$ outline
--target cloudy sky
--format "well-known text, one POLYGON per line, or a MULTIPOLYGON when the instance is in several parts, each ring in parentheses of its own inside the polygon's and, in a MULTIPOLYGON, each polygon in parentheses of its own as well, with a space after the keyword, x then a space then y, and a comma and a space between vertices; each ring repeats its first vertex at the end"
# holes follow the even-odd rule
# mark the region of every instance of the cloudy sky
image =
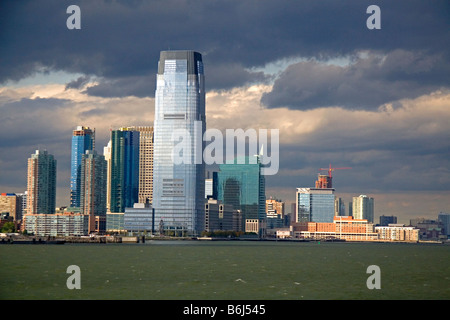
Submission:
POLYGON ((348 204, 351 197, 366 194, 375 198, 375 218, 381 215, 397 215, 400 223, 409 223, 409 219, 420 217, 436 218, 439 212, 450 212, 450 3, 446 0, 371 1, 229 0, 70 1, 52 0, 24 1, 4 0, 0 5, 0 192, 23 192, 26 188, 26 159, 38 148, 49 150, 58 160, 57 206, 67 205, 69 200, 70 148, 72 131, 78 124, 96 128, 96 147, 101 153, 109 138, 110 130, 121 126, 152 125, 157 66, 160 50, 195 49, 203 54, 207 92, 207 128, 280 129, 280 168, 277 174, 266 178, 267 196, 280 198, 288 203, 295 202, 295 187, 313 187, 319 170, 328 166, 353 168, 333 171, 335 192, 348 204), (68 5, 77 4, 81 10, 81 29, 69 30, 66 25, 68 5), (372 3, 381 9, 381 29, 367 29, 366 22, 371 14, 365 12, 372 3))

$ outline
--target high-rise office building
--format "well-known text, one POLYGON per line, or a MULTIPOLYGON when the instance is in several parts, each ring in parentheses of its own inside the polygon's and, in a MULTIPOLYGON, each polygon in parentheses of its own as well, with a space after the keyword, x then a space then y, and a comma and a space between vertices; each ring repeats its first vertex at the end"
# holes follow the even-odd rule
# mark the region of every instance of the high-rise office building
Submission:
POLYGON ((153 195, 153 152, 154 132, 153 127, 149 126, 138 126, 133 128, 140 133, 139 144, 139 190, 138 199, 139 203, 152 203, 153 195))
POLYGON ((138 203, 139 177, 139 139, 140 133, 132 128, 124 128, 126 127, 111 131, 111 144, 110 177, 110 212, 124 212, 126 207, 133 207, 134 203, 138 203))
POLYGON ((352 210, 352 214, 355 219, 365 219, 372 223, 374 222, 374 199, 369 197, 366 195, 361 195, 357 197, 353 197, 352 206, 353 206, 352 210))
POLYGON ((296 196, 297 212, 297 218, 296 222, 333 222, 333 218, 335 215, 335 195, 334 193, 335 189, 331 188, 297 188, 296 196))
POLYGON ((251 162, 249 157, 243 158, 236 158, 232 164, 227 163, 219 165, 218 182, 218 200, 222 201, 224 205, 233 205, 234 210, 240 210, 242 214, 242 230, 249 231, 249 225, 254 224, 258 224, 257 230, 261 231, 264 222, 266 218, 265 180, 265 178, 261 171, 262 166, 258 158, 255 164, 251 162))
POLYGON ((205 97, 203 63, 201 54, 193 51, 163 51, 160 55, 155 96, 153 183, 153 206, 155 210, 156 219, 167 229, 183 230, 183 232, 198 234, 204 230, 205 174, 205 167, 202 156, 198 157, 204 151, 204 142, 202 138, 206 128, 205 117, 205 97), (174 141, 170 138, 175 130, 184 131, 183 142, 183 159, 181 163, 173 159, 174 148, 179 145, 179 141, 174 141))
POLYGON ((110 212, 111 205, 111 139, 103 149, 103 152, 104 158, 107 164, 106 183, 106 206, 107 212, 110 212))
POLYGON ((42 213, 47 214, 51 214, 55 213, 56 191, 56 165, 57 163, 54 156, 45 151, 36 150, 35 154, 32 154, 28 161, 27 188, 27 213, 32 214, 38 214, 42 213))
POLYGON ((88 127, 78 126, 73 132, 72 138, 71 159, 71 166, 70 189, 70 207, 80 207, 80 196, 81 192, 80 188, 81 172, 81 163, 82 155, 88 150, 94 150, 95 146, 95 129, 93 130, 88 127))
POLYGON ((95 151, 87 150, 85 154, 82 157, 81 165, 80 202, 81 211, 83 214, 98 215, 106 215, 106 185, 107 163, 103 155, 98 155, 95 151))

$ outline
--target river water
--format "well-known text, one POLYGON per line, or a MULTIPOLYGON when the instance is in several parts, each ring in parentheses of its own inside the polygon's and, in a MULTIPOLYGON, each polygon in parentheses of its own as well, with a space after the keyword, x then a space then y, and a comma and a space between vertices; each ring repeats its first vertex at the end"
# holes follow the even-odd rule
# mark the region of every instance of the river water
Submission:
POLYGON ((120 244, 4 245, 0 246, 0 299, 83 299, 212 300, 311 300, 408 299, 433 300, 450 299, 450 245, 432 244, 380 243, 341 243, 253 241, 148 241, 143 244, 120 244), (67 268, 72 265, 78 266, 81 289, 68 289, 67 280, 72 274, 67 272, 67 268), (375 265, 379 267, 377 282, 381 289, 368 289, 367 282, 372 275, 368 268, 375 265))

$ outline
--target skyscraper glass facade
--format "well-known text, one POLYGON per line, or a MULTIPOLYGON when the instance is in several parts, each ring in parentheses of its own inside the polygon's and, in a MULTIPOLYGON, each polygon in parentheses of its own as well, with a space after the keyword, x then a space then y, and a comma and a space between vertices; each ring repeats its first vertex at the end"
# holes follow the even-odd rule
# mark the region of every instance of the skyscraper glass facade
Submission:
POLYGON ((319 188, 297 188, 297 214, 298 212, 297 222, 333 222, 333 218, 335 213, 335 198, 334 189, 328 188, 329 189, 319 188))
POLYGON ((204 144, 202 137, 205 130, 205 99, 204 78, 202 57, 200 53, 192 51, 163 51, 160 55, 155 96, 154 145, 153 178, 153 204, 157 221, 162 223, 166 229, 179 229, 187 232, 198 233, 204 230, 204 186, 205 180, 204 163, 202 159, 194 159, 197 151, 203 152, 204 144), (172 134, 175 129, 185 130, 184 152, 189 151, 191 157, 186 157, 184 163, 177 164, 173 161, 172 154, 174 148, 178 143, 171 140, 172 134))
POLYGON ((124 212, 126 207, 133 207, 134 203, 138 203, 139 177, 139 131, 134 131, 127 128, 121 128, 111 132, 111 148, 110 171, 110 212, 124 212))
POLYGON ((366 219, 370 222, 374 222, 374 199, 365 195, 361 195, 358 197, 353 197, 352 207, 352 214, 355 219, 366 219))
POLYGON ((94 131, 87 127, 82 126, 78 126, 73 132, 72 140, 71 155, 71 167, 70 190, 70 207, 80 207, 80 203, 81 191, 80 187, 81 183, 81 167, 82 155, 88 150, 94 150, 95 138, 95 131, 94 131))
POLYGON ((261 164, 258 160, 257 163, 251 163, 249 157, 245 157, 243 161, 237 158, 232 164, 222 164, 219 166, 220 170, 218 174, 218 182, 217 186, 218 200, 222 201, 224 205, 233 205, 234 210, 241 210, 243 218, 243 231, 245 227, 246 220, 261 220, 266 218, 265 179, 261 172, 261 164))

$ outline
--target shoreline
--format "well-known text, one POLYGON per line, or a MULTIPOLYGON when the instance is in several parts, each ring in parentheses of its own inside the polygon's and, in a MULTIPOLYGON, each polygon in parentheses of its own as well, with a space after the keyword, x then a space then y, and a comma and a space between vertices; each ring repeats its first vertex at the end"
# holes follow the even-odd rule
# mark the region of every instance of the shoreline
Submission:
POLYGON ((439 244, 446 245, 450 244, 450 240, 430 240, 408 241, 400 241, 372 240, 368 241, 358 240, 328 239, 306 239, 290 238, 286 239, 272 238, 242 237, 229 238, 225 237, 160 237, 130 236, 101 236, 91 237, 87 236, 79 237, 60 237, 12 236, 1 238, 0 244, 66 244, 64 243, 73 244, 79 243, 82 244, 135 244, 157 241, 197 241, 201 242, 230 241, 272 242, 301 243, 374 243, 396 243, 419 244, 439 244))

